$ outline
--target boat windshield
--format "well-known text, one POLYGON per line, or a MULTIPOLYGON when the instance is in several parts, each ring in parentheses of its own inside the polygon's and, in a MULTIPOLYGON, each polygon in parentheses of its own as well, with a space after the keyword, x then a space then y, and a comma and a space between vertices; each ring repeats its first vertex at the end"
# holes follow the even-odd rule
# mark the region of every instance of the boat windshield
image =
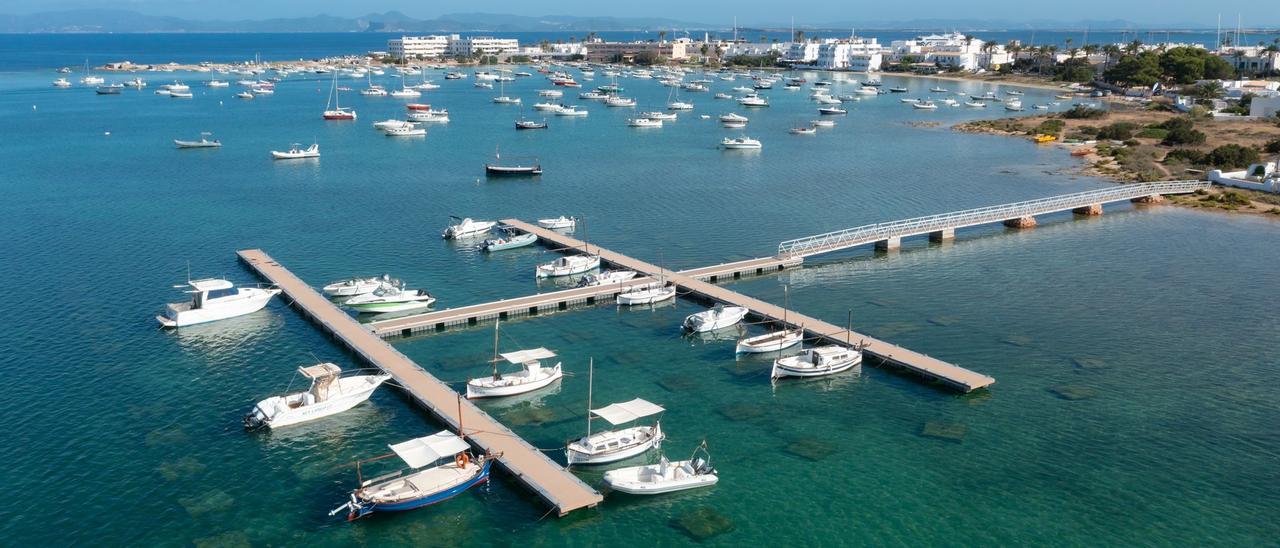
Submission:
POLYGON ((210 290, 207 294, 206 299, 214 299, 232 296, 238 294, 238 289, 234 288, 227 288, 223 289, 210 290))

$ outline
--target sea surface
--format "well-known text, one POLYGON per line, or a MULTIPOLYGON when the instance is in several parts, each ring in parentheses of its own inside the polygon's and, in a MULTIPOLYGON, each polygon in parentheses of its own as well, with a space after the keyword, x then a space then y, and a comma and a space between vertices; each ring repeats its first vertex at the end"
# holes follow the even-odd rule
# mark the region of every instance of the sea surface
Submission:
MULTIPOLYGON (((533 266, 556 255, 536 247, 490 255, 438 237, 450 216, 542 218, 566 214, 586 218, 578 237, 676 270, 772 254, 780 240, 852 226, 1110 186, 1075 174, 1064 151, 1019 140, 952 132, 948 124, 1005 113, 954 108, 918 112, 891 95, 861 100, 815 136, 789 136, 787 129, 818 117, 807 92, 768 91, 772 107, 748 112, 708 93, 680 94, 697 108, 660 129, 636 130, 623 123, 637 111, 587 103, 587 119, 550 118, 548 131, 514 131, 520 108, 490 103, 493 92, 428 73, 441 87, 419 100, 450 110, 453 123, 430 127, 426 138, 386 138, 369 124, 403 114, 405 101, 346 93, 341 101, 360 113, 356 122, 321 121, 331 82, 318 75, 291 75, 270 98, 236 100, 237 88, 205 89, 196 73, 147 74, 149 89, 99 97, 88 88, 54 89, 50 69, 9 71, 0 80, 0 274, 9 296, 0 301, 0 345, 8 387, 0 393, 6 504, 0 507, 0 540, 9 545, 205 546, 254 545, 664 546, 699 541, 707 545, 1268 545, 1280 537, 1280 397, 1280 357, 1275 350, 1279 224, 1273 219, 1160 207, 1110 206, 1102 217, 1045 216, 1033 231, 988 227, 961 231, 950 245, 911 240, 893 255, 861 250, 812 259, 801 269, 729 284, 734 290, 781 304, 787 287, 791 308, 880 337, 995 377, 991 389, 965 395, 869 364, 857 374, 770 386, 766 360, 734 359, 732 342, 682 337, 678 325, 702 305, 684 300, 654 308, 588 307, 505 323, 503 350, 544 346, 557 351, 570 377, 540 398, 480 405, 552 457, 585 429, 588 361, 594 359, 596 405, 641 397, 665 406, 666 454, 682 460, 704 439, 722 479, 714 488, 647 499, 611 494, 599 508, 560 518, 501 470, 491 484, 429 509, 349 523, 328 514, 356 483, 352 461, 385 453, 387 446, 443 427, 390 386, 356 409, 326 420, 273 432, 244 432, 239 419, 257 400, 300 385, 295 368, 326 359, 349 369, 361 366, 279 298, 259 313, 203 326, 163 332, 153 319, 189 274, 258 282, 235 258, 238 249, 262 248, 310 284, 387 272, 438 296, 440 309, 551 290, 533 280, 533 266), (499 147, 503 156, 539 156, 547 173, 535 180, 488 180, 481 167, 499 147), (268 151, 317 142, 324 156, 316 161, 272 162, 268 151), (756 153, 717 150, 720 138, 743 133, 764 141, 756 153), (175 150, 172 139, 194 139, 204 130, 224 142, 220 150, 175 150), (183 101, 152 94, 158 84, 176 79, 191 83, 196 97, 183 101), (731 111, 752 118, 744 133, 699 118, 731 111)), ((424 369, 455 386, 488 370, 492 325, 392 342, 424 369)), ((653 80, 621 79, 642 110, 663 108, 671 91, 653 80)), ((934 86, 973 93, 1008 87, 883 76, 921 98, 934 86)), ((530 106, 549 83, 535 75, 506 86, 530 106)), ((1052 92, 1026 89, 1026 104, 1050 101, 1052 92)), ((175 43, 174 56, 216 57, 175 43)), ((600 487, 601 471, 583 469, 580 478, 600 487)), ((712 92, 743 84, 715 81, 712 92)))

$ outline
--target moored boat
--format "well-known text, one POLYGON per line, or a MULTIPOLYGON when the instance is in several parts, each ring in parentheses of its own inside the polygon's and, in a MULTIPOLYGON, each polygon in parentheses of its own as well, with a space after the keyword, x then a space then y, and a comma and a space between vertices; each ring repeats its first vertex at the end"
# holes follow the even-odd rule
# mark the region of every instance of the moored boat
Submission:
POLYGON ((861 349, 835 345, 829 345, 806 349, 799 354, 776 359, 771 370, 771 380, 786 377, 814 377, 830 375, 850 370, 860 365, 862 361, 862 354, 861 349))
POLYGON ((369 293, 355 296, 347 300, 341 304, 361 313, 384 313, 401 312, 426 308, 432 305, 436 300, 428 291, 420 289, 406 289, 399 285, 388 284, 380 287, 369 293))
POLYGON ((684 329, 697 333, 713 331, 736 325, 748 314, 749 310, 745 307, 717 305, 711 309, 687 316, 682 325, 684 329))
POLYGON ((506 236, 494 239, 486 239, 480 246, 485 252, 493 252, 514 249, 529 246, 537 242, 538 238, 535 234, 530 233, 510 234, 506 236))
POLYGON ((328 284, 322 287, 322 291, 327 295, 333 297, 348 297, 370 293, 383 286, 392 283, 391 278, 385 274, 381 276, 361 278, 353 278, 339 281, 328 284))
MULTIPOLYGON (((566 448, 566 460, 569 465, 582 464, 594 465, 614 462, 637 456, 660 446, 665 436, 661 428, 661 421, 656 419, 653 425, 632 426, 617 430, 607 430, 593 433, 591 427, 593 417, 599 417, 615 426, 634 422, 640 419, 662 413, 664 408, 639 398, 626 402, 617 403, 598 409, 589 409, 586 435, 568 444, 566 448)), ((589 393, 588 408, 592 404, 589 393)))
POLYGON ((539 227, 555 230, 575 230, 577 219, 574 217, 563 216, 563 215, 557 218, 538 219, 537 223, 539 227))
POLYGON ((498 336, 499 322, 495 322, 493 369, 491 375, 472 379, 467 382, 466 397, 470 399, 510 396, 531 392, 549 386, 563 377, 562 364, 558 362, 553 366, 545 367, 541 361, 556 357, 555 353, 545 348, 537 348, 504 353, 498 353, 498 336), (498 365, 502 360, 521 367, 517 372, 500 373, 498 365))
POLYGON ((462 438, 448 431, 442 431, 435 434, 390 445, 391 454, 356 462, 358 487, 351 492, 349 501, 331 511, 330 516, 346 510, 348 520, 354 520, 376 512, 395 512, 411 510, 442 502, 488 481, 492 462, 498 455, 471 456, 469 444, 462 438), (361 468, 363 464, 393 456, 398 457, 408 468, 366 480, 362 477, 361 468))
POLYGON ((390 379, 388 374, 341 376, 342 370, 334 363, 323 363, 298 368, 298 373, 311 381, 311 386, 304 391, 269 397, 257 403, 243 419, 246 428, 270 427, 275 428, 301 423, 341 413, 367 400, 382 383, 390 379))
POLYGON ((288 151, 270 151, 273 159, 281 160, 282 159, 295 159, 318 158, 320 155, 318 144, 314 144, 305 149, 301 149, 301 144, 297 143, 293 143, 288 151))
POLYGON ((737 138, 724 138, 721 142, 721 147, 725 149, 761 149, 763 144, 758 140, 746 137, 739 137, 737 138))
POLYGON ((535 269, 535 278, 545 278, 566 276, 578 274, 599 268, 602 259, 597 255, 567 255, 557 258, 556 260, 538 265, 535 269))
POLYGON ((442 238, 447 239, 458 239, 475 236, 487 233, 498 223, 494 221, 477 221, 470 218, 461 218, 454 216, 449 217, 458 221, 456 224, 450 225, 442 232, 442 238))
POLYGON ((677 295, 677 288, 673 285, 668 285, 662 282, 646 285, 648 286, 635 287, 617 295, 616 300, 619 305, 632 306, 637 305, 652 304, 672 299, 677 295))
POLYGON ((182 327, 234 317, 252 313, 264 308, 273 297, 282 291, 276 288, 237 288, 228 280, 211 278, 207 279, 190 280, 184 285, 174 287, 190 287, 186 292, 191 295, 191 301, 167 304, 162 315, 156 316, 157 321, 164 327, 182 327))
POLYGON ((194 141, 174 140, 175 146, 180 149, 199 148, 217 148, 222 146, 220 141, 207 139, 212 134, 208 132, 202 132, 200 140, 194 141))
POLYGON ((662 454, 658 463, 610 470, 604 473, 603 481, 611 490, 634 495, 654 495, 712 486, 718 482, 718 473, 711 465, 705 442, 698 446, 688 460, 671 462, 662 454))

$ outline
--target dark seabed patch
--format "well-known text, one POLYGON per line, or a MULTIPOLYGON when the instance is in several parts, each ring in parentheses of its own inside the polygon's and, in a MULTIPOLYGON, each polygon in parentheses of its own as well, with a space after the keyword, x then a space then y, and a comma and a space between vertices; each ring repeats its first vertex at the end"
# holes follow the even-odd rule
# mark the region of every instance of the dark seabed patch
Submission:
POLYGON ((672 525, 693 539, 700 542, 734 530, 735 526, 731 519, 710 507, 701 507, 680 516, 673 521, 672 525))

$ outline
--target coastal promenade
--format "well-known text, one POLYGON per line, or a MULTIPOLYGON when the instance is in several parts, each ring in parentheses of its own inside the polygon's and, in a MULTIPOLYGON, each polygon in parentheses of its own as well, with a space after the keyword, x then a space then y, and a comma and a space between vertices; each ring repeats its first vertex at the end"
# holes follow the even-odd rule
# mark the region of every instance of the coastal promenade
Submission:
POLYGON ((468 440, 484 450, 498 456, 498 462, 516 478, 544 499, 562 516, 574 510, 596 506, 603 499, 602 495, 466 399, 377 336, 260 249, 238 251, 239 259, 257 274, 280 288, 293 306, 356 355, 390 375, 403 390, 453 430, 460 429, 468 440))
MULTIPOLYGON (((802 328, 812 338, 843 344, 863 344, 865 352, 885 362, 911 371, 925 378, 939 381, 963 392, 967 392, 989 386, 995 382, 994 378, 854 331, 845 329, 815 318, 789 311, 784 312, 781 307, 717 286, 682 272, 667 272, 650 263, 581 241, 566 235, 515 219, 508 219, 501 222, 523 231, 536 234, 541 242, 558 246, 562 251, 598 254, 604 262, 635 271, 651 278, 659 278, 674 284, 683 290, 713 301, 748 308, 753 315, 784 326, 802 328)), ((697 273, 736 272, 745 264, 782 265, 786 259, 775 257, 708 267, 691 271, 697 273)))
POLYGON ((862 226, 785 241, 778 245, 777 258, 800 258, 843 250, 873 243, 878 249, 889 250, 900 248, 902 238, 928 234, 931 240, 939 241, 952 239, 956 229, 998 222, 1017 228, 1028 228, 1036 225, 1035 216, 1070 210, 1083 215, 1101 215, 1103 204, 1120 201, 1153 201, 1166 194, 1185 194, 1211 188, 1210 182, 1190 180, 1120 185, 1096 190, 928 216, 862 226))

